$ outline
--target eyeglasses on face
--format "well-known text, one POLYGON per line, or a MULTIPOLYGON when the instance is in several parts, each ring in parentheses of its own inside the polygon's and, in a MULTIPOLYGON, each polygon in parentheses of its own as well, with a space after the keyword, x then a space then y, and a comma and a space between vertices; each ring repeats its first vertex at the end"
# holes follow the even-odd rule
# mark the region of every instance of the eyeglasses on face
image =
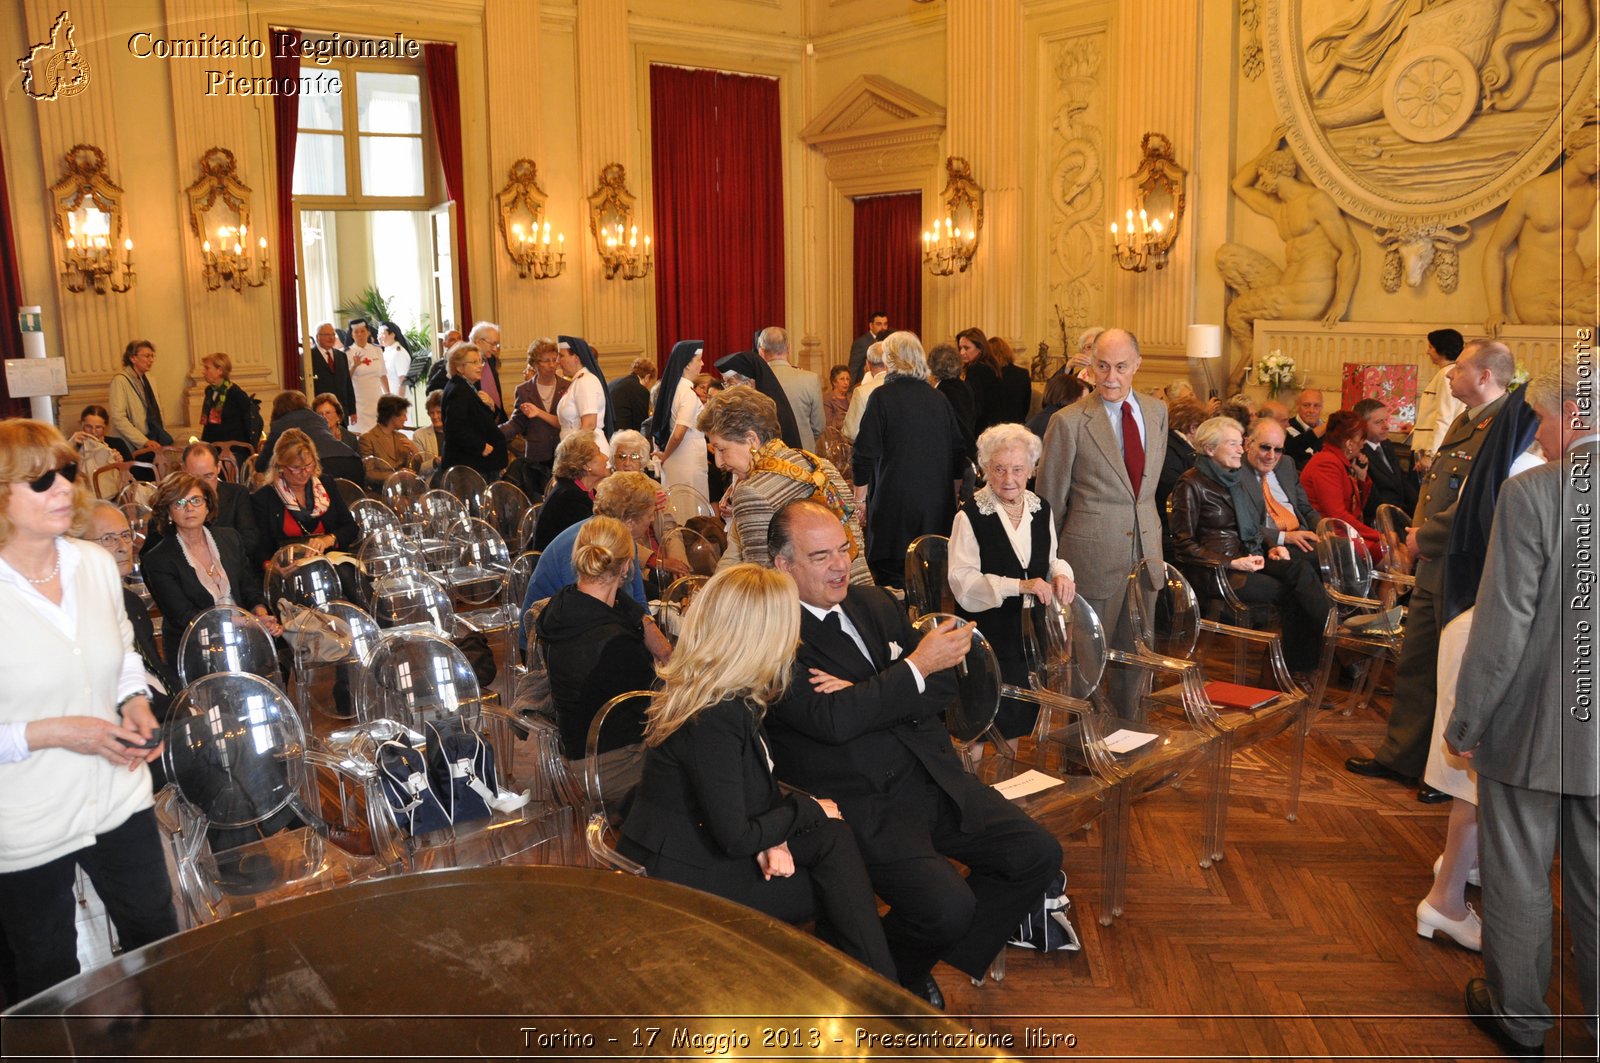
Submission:
POLYGON ((61 466, 47 471, 33 479, 26 481, 31 490, 37 493, 47 492, 54 484, 58 475, 62 477, 69 483, 75 482, 79 467, 77 461, 70 461, 61 466))
POLYGON ((1274 446, 1269 444, 1259 443, 1256 448, 1262 453, 1283 453, 1285 448, 1281 446, 1274 446))
POLYGON ((290 466, 282 466, 283 471, 298 474, 306 473, 312 471, 315 467, 314 462, 305 464, 290 466))
POLYGON ((643 453, 617 451, 613 456, 615 459, 637 461, 643 461, 645 457, 643 453))
POLYGON ((131 530, 124 530, 119 532, 108 533, 95 537, 94 541, 109 550, 114 549, 119 543, 130 545, 134 542, 135 536, 131 530))
POLYGON ((198 495, 176 500, 170 504, 175 509, 183 510, 193 507, 204 507, 206 503, 204 496, 198 495))

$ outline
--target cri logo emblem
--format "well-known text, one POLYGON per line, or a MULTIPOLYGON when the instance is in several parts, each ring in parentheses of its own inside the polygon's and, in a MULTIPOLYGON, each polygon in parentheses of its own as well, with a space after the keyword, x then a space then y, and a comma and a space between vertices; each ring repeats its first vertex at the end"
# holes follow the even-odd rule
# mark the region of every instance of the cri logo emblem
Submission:
POLYGON ((37 100, 53 100, 78 94, 86 88, 89 80, 89 68, 86 60, 73 43, 74 27, 67 11, 62 11, 54 22, 48 41, 31 46, 27 57, 17 60, 24 73, 22 85, 27 95, 37 100))

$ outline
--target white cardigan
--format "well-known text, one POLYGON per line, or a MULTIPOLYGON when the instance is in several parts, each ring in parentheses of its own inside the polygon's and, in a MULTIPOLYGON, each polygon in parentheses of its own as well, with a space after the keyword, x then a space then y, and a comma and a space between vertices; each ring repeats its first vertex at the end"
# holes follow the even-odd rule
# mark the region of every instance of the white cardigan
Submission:
MULTIPOLYGON (((120 578, 113 558, 97 545, 61 539, 63 582, 70 565, 77 618, 75 638, 69 638, 35 608, 14 583, 0 580, 0 584, 0 724, 73 715, 95 716, 114 722, 120 721, 117 706, 125 659, 133 648, 133 632, 125 614, 120 578)), ((134 772, 101 758, 52 747, 35 752, 25 760, 0 765, 0 874, 32 868, 94 844, 97 835, 108 832, 153 803, 149 770, 142 763, 134 772)))

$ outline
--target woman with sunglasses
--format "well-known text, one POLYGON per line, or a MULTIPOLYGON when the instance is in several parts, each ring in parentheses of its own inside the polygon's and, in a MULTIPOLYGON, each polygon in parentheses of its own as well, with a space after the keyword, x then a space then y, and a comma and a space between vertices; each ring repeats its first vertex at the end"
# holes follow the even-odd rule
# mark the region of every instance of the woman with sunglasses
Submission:
POLYGON ((157 724, 149 705, 144 667, 134 647, 116 563, 100 546, 73 538, 89 529, 92 497, 77 477, 76 451, 53 426, 18 418, 0 423, 0 622, 8 634, 0 643, 0 877, 0 931, 13 958, 14 983, 6 991, 24 999, 78 973, 74 886, 76 868, 82 868, 101 895, 124 948, 130 951, 178 931, 154 812, 148 763, 159 757, 157 724))
POLYGON ((163 536, 154 546, 142 551, 140 565, 146 583, 163 616, 165 656, 176 668, 182 637, 195 616, 215 606, 230 604, 255 614, 274 638, 282 632, 263 597, 258 570, 250 567, 241 538, 232 529, 211 526, 216 509, 216 491, 211 483, 185 472, 175 472, 160 481, 151 504, 151 526, 163 536))
POLYGON ((262 566, 281 546, 302 542, 321 552, 349 548, 360 536, 359 527, 330 479, 323 476, 319 456, 308 434, 292 428, 279 438, 266 473, 266 484, 253 494, 252 503, 260 536, 258 567, 262 566))

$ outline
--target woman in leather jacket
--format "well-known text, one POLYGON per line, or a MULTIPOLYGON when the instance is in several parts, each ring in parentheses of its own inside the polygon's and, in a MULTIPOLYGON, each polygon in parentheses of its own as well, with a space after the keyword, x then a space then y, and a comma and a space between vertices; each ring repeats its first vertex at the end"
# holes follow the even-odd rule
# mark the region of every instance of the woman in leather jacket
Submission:
POLYGON ((1330 604, 1308 554, 1292 553, 1280 545, 1266 549, 1262 529, 1266 520, 1265 501, 1254 478, 1243 474, 1243 433, 1237 421, 1229 417, 1212 417, 1195 430, 1196 465, 1177 480, 1170 497, 1170 529, 1175 559, 1180 566, 1220 565, 1238 597, 1248 603, 1276 603, 1282 619, 1284 656, 1291 672, 1310 672, 1319 661, 1323 628, 1330 604))

